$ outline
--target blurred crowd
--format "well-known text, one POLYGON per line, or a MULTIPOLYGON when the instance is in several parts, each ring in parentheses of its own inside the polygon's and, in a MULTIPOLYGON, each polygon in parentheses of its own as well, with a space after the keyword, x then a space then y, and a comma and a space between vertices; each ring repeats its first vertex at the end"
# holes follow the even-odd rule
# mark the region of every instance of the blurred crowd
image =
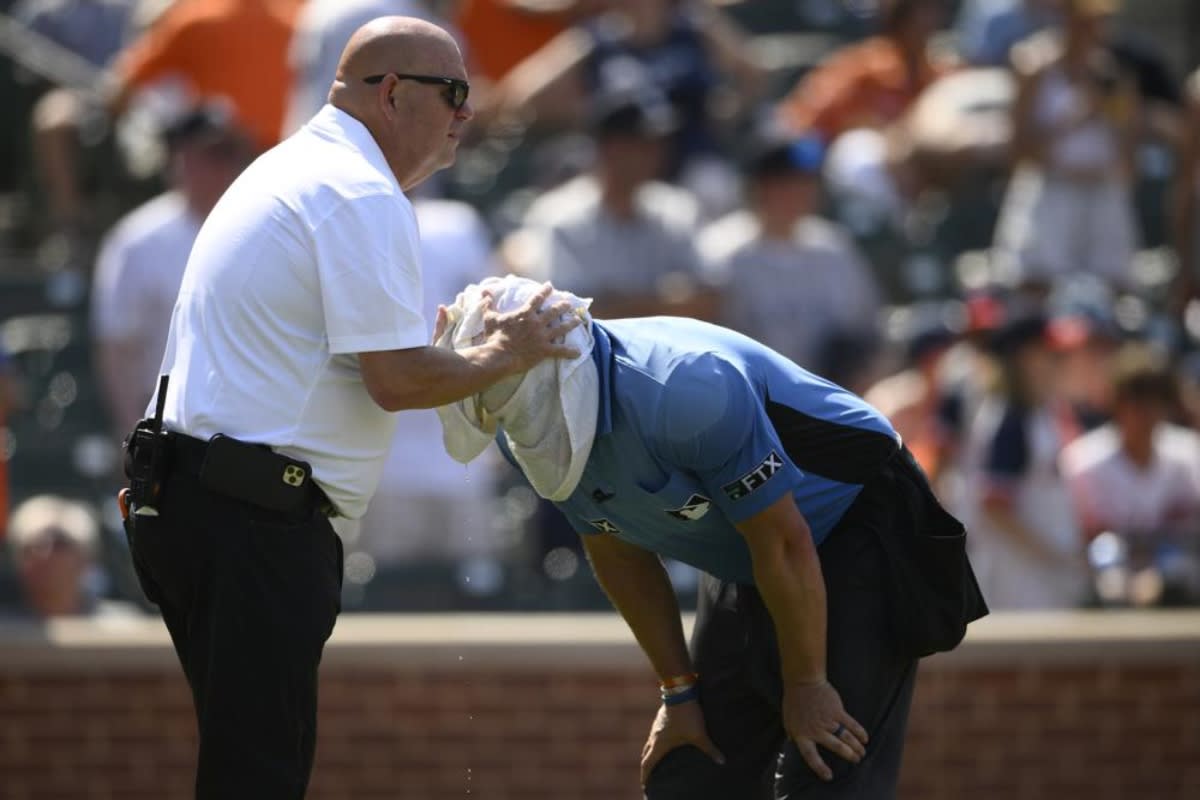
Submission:
MULTIPOLYGON (((342 47, 359 24, 381 15, 428 17, 456 32, 470 68, 475 119, 455 167, 417 190, 428 318, 468 283, 514 271, 593 299, 595 316, 687 315, 731 326, 865 397, 889 415, 943 496, 969 526, 975 565, 992 609, 1200 604, 1200 70, 1200 49, 1170 48, 1113 0, 0 0, 0 92, 10 110, 0 177, 0 431, 0 527, 7 521, 0 580, 0 614, 136 614, 143 601, 130 577, 112 495, 120 480, 119 440, 146 411, 187 255, 206 213, 254 156, 297 129, 323 105, 342 47)), ((403 413, 386 474, 365 518, 338 527, 346 548, 347 610, 602 609, 571 529, 499 460, 467 469, 446 457, 433 411, 403 413)), ((1200 27, 1187 2, 1141 0, 1160 11, 1160 29, 1200 27)), ((696 579, 687 567, 668 565, 685 604, 696 579)))

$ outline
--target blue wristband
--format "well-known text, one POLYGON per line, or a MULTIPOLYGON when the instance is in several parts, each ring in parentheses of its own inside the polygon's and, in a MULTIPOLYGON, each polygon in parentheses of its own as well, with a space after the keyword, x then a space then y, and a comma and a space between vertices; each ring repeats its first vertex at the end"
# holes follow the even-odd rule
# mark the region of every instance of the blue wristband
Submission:
POLYGON ((692 685, 683 691, 668 695, 664 694, 662 697, 663 704, 667 706, 673 706, 699 699, 699 690, 698 685, 692 685))

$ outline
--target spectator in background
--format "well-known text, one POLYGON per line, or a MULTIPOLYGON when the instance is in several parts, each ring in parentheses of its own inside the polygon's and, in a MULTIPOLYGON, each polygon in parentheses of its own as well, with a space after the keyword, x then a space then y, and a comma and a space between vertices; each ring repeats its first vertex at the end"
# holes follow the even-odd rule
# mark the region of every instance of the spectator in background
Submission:
POLYGON ((946 10, 944 0, 888 0, 882 5, 880 33, 861 42, 843 47, 810 73, 786 96, 777 109, 778 118, 786 128, 800 135, 816 129, 828 146, 846 132, 857 129, 884 131, 899 120, 920 94, 937 79, 950 71, 950 65, 934 57, 930 50, 930 39, 941 27, 946 10))
POLYGON ((1058 400, 1056 380, 1057 364, 1045 317, 1038 313, 1011 318, 998 332, 993 345, 999 368, 999 380, 970 423, 964 452, 966 491, 962 516, 972 534, 970 543, 981 589, 993 609, 1071 608, 1084 603, 1088 591, 1083 538, 1067 487, 1058 471, 1058 459, 1063 446, 1076 435, 1072 418, 1058 400))
POLYGON ((1200 248, 1198 244, 1200 240, 1200 70, 1196 70, 1188 80, 1186 96, 1187 105, 1185 123, 1180 132, 1178 162, 1174 175, 1173 200, 1173 236, 1178 262, 1178 273, 1175 290, 1170 301, 1173 311, 1181 317, 1191 300, 1200 298, 1200 248))
POLYGON ((904 369, 877 382, 865 393, 864 399, 887 417, 929 478, 932 485, 938 490, 943 473, 950 467, 957 450, 957 431, 945 415, 946 404, 950 402, 941 368, 947 355, 959 340, 958 332, 952 327, 943 309, 914 309, 904 312, 910 319, 904 349, 904 369))
POLYGON ((1118 354, 1112 374, 1114 398, 1112 422, 1076 440, 1063 451, 1061 464, 1088 537, 1108 530, 1135 539, 1156 538, 1168 533, 1186 533, 1200 543, 1200 434, 1167 422, 1177 400, 1176 386, 1167 360, 1143 345, 1129 345, 1118 354))
POLYGON ((601 99, 594 108, 591 129, 596 143, 596 162, 592 170, 541 196, 527 211, 524 230, 511 237, 503 249, 514 270, 593 300, 595 312, 611 318, 665 314, 710 318, 715 314, 716 294, 701 287, 699 259, 694 243, 699 206, 687 191, 657 181, 667 158, 668 138, 678 127, 670 105, 655 96, 622 95, 601 99))
POLYGON ((285 106, 292 81, 287 55, 302 0, 176 0, 117 58, 114 68, 118 87, 111 105, 118 114, 126 109, 136 92, 165 79, 180 80, 190 103, 225 97, 232 105, 235 117, 261 151, 279 142, 283 128, 285 106))
POLYGON ((422 0, 306 0, 299 15, 290 49, 289 62, 295 80, 289 93, 282 135, 287 136, 300 128, 326 104, 328 92, 343 50, 351 35, 363 25, 375 18, 387 16, 411 16, 442 24, 432 13, 428 4, 422 0))
POLYGON ((8 447, 8 431, 6 423, 17 402, 16 385, 8 355, 0 345, 0 540, 6 536, 6 527, 9 517, 8 447))
MULTIPOLYGON (((397 415, 395 437, 378 487, 361 522, 358 540, 353 545, 373 557, 382 574, 390 569, 404 573, 412 566, 431 567, 438 580, 433 587, 405 573, 404 597, 394 603, 385 598, 386 587, 370 588, 372 609, 401 607, 405 610, 446 610, 455 606, 458 587, 445 580, 445 573, 463 565, 469 558, 493 556, 497 550, 493 520, 495 477, 487 464, 461 465, 446 453, 436 412, 431 409, 416 409, 397 415), (417 592, 421 595, 419 608, 414 606, 417 592)), ((414 202, 421 239, 424 309, 431 336, 439 304, 452 304, 458 292, 466 285, 480 282, 494 271, 488 231, 478 213, 468 204, 441 199, 419 199, 414 202)))
POLYGON ((96 68, 103 68, 124 45, 138 0, 20 0, 12 9, 11 14, 14 20, 77 56, 96 68))
POLYGON ((1112 406, 1112 375, 1113 359, 1121 345, 1120 334, 1115 322, 1093 313, 1070 311, 1055 316, 1050 323, 1051 337, 1058 344, 1060 357, 1059 380, 1063 400, 1069 404, 1082 430, 1091 430, 1107 422, 1112 406))
POLYGON ((472 53, 476 72, 472 77, 473 81, 484 79, 493 83, 503 79, 512 68, 547 44, 573 24, 580 23, 604 6, 606 0, 463 0, 455 4, 454 24, 463 34, 472 53))
POLYGON ((67 616, 105 616, 134 613, 134 608, 128 604, 101 600, 93 589, 98 568, 96 560, 100 528, 92 511, 82 503, 51 495, 39 495, 25 501, 15 509, 9 523, 9 544, 28 614, 41 620, 67 616))
POLYGON ((588 117, 589 109, 598 97, 652 87, 668 97, 681 122, 673 135, 666 166, 669 176, 686 175, 689 167, 699 169, 711 164, 717 148, 712 107, 714 93, 723 80, 730 79, 738 91, 731 98, 742 110, 749 108, 763 89, 762 71, 752 60, 743 35, 730 20, 706 2, 682 2, 678 0, 609 0, 610 13, 569 29, 511 70, 497 90, 499 108, 530 117, 542 126, 576 128, 588 117))
POLYGON ((746 161, 747 209, 733 213, 708 226, 700 235, 699 246, 711 283, 720 287, 721 323, 765 344, 800 365, 849 388, 861 388, 877 342, 880 293, 869 268, 847 234, 835 224, 817 215, 821 204, 820 174, 823 147, 816 137, 797 139, 763 136, 746 161), (838 346, 853 341, 855 347, 838 346))
POLYGON ((162 358, 174 305, 190 251, 204 219, 223 193, 250 160, 255 149, 220 107, 209 106, 190 111, 166 129, 164 138, 169 152, 168 181, 172 188, 124 216, 103 242, 97 263, 92 296, 92 333, 95 341, 97 373, 117 438, 123 437, 144 414, 162 358))
POLYGON ((57 85, 45 92, 36 103, 31 114, 33 152, 48 207, 50 228, 64 237, 69 258, 82 256, 87 250, 87 229, 90 222, 80 171, 78 143, 89 100, 82 91, 84 85, 102 72, 125 44, 131 29, 136 0, 22 0, 11 9, 13 18, 39 37, 32 45, 62 72, 58 80, 74 79, 75 85, 57 85), (64 64, 63 55, 79 58, 77 66, 64 64), (48 45, 63 48, 59 55, 46 52, 48 45))
POLYGON ((1039 34, 1016 49, 1012 55, 1018 78, 1018 94, 1012 110, 1014 171, 997 226, 994 256, 998 278, 1010 284, 1043 288, 1055 278, 1075 273, 1089 273, 1119 285, 1127 282, 1137 240, 1130 188, 1138 123, 1138 97, 1134 84, 1124 77, 1103 44, 1107 22, 1116 10, 1116 0, 1064 0, 1064 28, 1062 33, 1039 34))
POLYGON ((1058 23, 1060 0, 967 0, 961 7, 956 24, 960 52, 965 61, 973 66, 990 67, 1009 66, 1010 52, 1017 43, 1058 23))

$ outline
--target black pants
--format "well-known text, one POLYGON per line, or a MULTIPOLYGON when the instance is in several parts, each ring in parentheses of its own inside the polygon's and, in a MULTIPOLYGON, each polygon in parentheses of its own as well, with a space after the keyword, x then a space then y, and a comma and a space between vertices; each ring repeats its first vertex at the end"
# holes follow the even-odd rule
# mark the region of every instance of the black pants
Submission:
POLYGON ((827 674, 849 713, 866 728, 869 735, 866 758, 858 765, 844 761, 825 749, 818 750, 834 772, 833 782, 825 783, 811 771, 782 728, 779 648, 770 615, 754 586, 722 582, 708 575, 702 578, 697 618, 691 644, 692 656, 700 678, 701 702, 709 735, 728 760, 720 767, 698 750, 688 746, 668 753, 649 778, 645 793, 647 800, 792 800, 801 798, 887 800, 895 795, 917 662, 894 642, 886 583, 886 558, 878 537, 896 523, 892 485, 869 484, 818 551, 827 588, 827 674))
POLYGON ((318 663, 340 608, 342 545, 325 517, 310 514, 289 518, 210 492, 193 476, 178 471, 168 478, 158 508, 160 516, 131 516, 126 525, 134 566, 144 592, 160 609, 192 692, 199 726, 199 751, 196 798, 279 800, 304 797, 315 750, 318 663))

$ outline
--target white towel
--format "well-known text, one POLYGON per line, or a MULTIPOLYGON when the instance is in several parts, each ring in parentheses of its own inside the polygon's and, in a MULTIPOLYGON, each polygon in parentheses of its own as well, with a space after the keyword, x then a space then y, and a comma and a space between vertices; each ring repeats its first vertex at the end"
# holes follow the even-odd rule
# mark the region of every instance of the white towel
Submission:
MULTIPOLYGON (((595 434, 599 404, 599 375, 591 355, 594 342, 588 309, 592 300, 555 290, 545 301, 545 307, 566 299, 585 322, 567 334, 566 343, 581 352, 577 359, 547 359, 525 373, 502 381, 482 393, 437 409, 443 428, 443 441, 449 455, 464 464, 478 456, 494 438, 498 428, 503 430, 508 447, 537 494, 552 501, 564 501, 574 491, 588 459, 595 434)), ((521 308, 543 285, 525 278, 509 275, 469 285, 448 309, 447 326, 434 345, 460 350, 481 344, 484 334, 483 300, 485 290, 493 296, 492 308, 501 314, 521 308)))

